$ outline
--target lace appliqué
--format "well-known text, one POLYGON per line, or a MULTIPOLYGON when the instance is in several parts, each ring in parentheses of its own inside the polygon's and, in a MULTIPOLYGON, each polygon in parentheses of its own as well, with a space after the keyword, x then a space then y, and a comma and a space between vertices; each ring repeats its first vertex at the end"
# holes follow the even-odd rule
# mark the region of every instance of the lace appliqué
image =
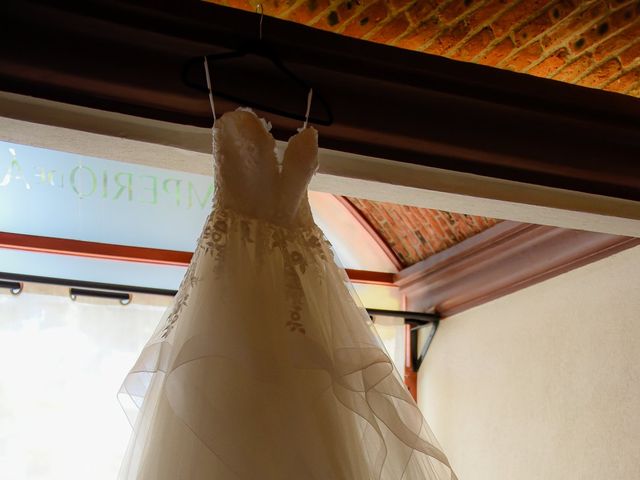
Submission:
POLYGON ((211 216, 204 229, 200 243, 203 246, 205 254, 211 255, 215 259, 217 266, 223 262, 230 229, 229 215, 226 210, 220 210, 211 216))
POLYGON ((272 248, 279 248, 283 256, 285 279, 285 291, 291 305, 288 318, 284 325, 292 332, 306 334, 302 317, 304 301, 304 292, 298 271, 303 275, 308 271, 309 265, 307 257, 318 260, 326 261, 326 257, 321 236, 311 230, 291 231, 277 229, 272 232, 272 248))
POLYGON ((287 244, 286 234, 283 230, 277 229, 272 232, 272 238, 271 247, 280 249, 284 261, 285 285, 285 290, 291 304, 289 314, 289 318, 284 325, 292 332, 306 333, 302 320, 302 316, 304 292, 300 280, 296 271, 297 266, 304 275, 308 263, 300 252, 295 250, 290 251, 287 244))
POLYGON ((166 339, 175 326, 183 310, 188 304, 191 289, 195 286, 200 279, 195 273, 201 252, 213 256, 217 265, 221 264, 224 258, 224 254, 228 238, 229 225, 228 224, 228 212, 224 210, 220 210, 211 214, 206 222, 200 237, 194 256, 180 285, 171 312, 167 318, 165 325, 161 333, 161 338, 166 339))
MULTIPOLYGON (((283 261, 285 294, 290 305, 288 317, 284 326, 292 332, 307 334, 303 320, 304 300, 305 295, 300 276, 308 274, 310 269, 317 275, 322 276, 323 265, 327 260, 327 251, 331 253, 328 242, 320 230, 313 227, 286 227, 258 219, 247 217, 230 210, 217 207, 205 222, 194 257, 181 283, 170 314, 161 333, 161 338, 166 339, 175 326, 184 308, 188 306, 191 290, 201 279, 195 274, 200 254, 208 255, 214 259, 210 274, 221 275, 227 247, 232 237, 243 243, 247 248, 247 253, 253 251, 259 256, 259 252, 277 248, 281 253, 283 261)), ((261 260, 257 257, 257 266, 261 260)))
POLYGON ((197 263, 197 255, 194 256, 180 285, 171 312, 165 321, 165 325, 161 333, 161 338, 166 339, 173 329, 178 319, 183 308, 187 306, 191 290, 195 286, 199 280, 195 272, 197 263))

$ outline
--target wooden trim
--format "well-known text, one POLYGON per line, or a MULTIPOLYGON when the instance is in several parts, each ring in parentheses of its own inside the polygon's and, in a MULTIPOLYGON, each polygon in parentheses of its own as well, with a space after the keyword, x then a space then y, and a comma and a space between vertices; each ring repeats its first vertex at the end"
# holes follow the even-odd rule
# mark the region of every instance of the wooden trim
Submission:
MULTIPOLYGON (((0 232, 0 248, 43 253, 67 255, 82 257, 166 265, 186 266, 191 262, 192 253, 188 252, 102 243, 60 238, 30 235, 4 232, 0 232)), ((345 269, 349 280, 355 283, 395 286, 393 273, 371 271, 351 269, 345 269)))
POLYGON ((640 239, 621 236, 505 221, 487 230, 400 272, 395 277, 400 290, 407 298, 406 309, 421 311, 435 311, 446 317, 508 294, 555 276, 640 244, 640 239))
MULTIPOLYGON (((332 107, 335 123, 329 127, 318 127, 322 147, 457 172, 640 201, 640 101, 636 98, 372 43, 265 16, 265 36, 286 64, 301 77, 307 79, 332 107)), ((11 41, 0 42, 0 90, 87 107, 180 124, 210 127, 211 117, 206 95, 183 86, 180 79, 182 63, 193 57, 235 48, 256 36, 256 14, 197 1, 159 2, 152 0, 91 0, 62 2, 51 0, 5 0, 3 7, 3 35, 11 41)), ((216 88, 289 111, 301 110, 307 93, 282 82, 277 70, 250 57, 215 66, 216 88)), ((300 126, 299 122, 271 115, 275 137, 285 139, 300 126)), ((218 98, 215 104, 221 113, 238 105, 218 98)), ((315 104, 311 114, 318 115, 320 110, 315 104)))
POLYGON ((5 232, 0 232, 0 248, 4 248, 43 253, 56 254, 112 260, 179 266, 188 266, 192 256, 191 252, 178 251, 141 247, 102 243, 60 238, 11 233, 5 232))
POLYGON ((404 327, 405 351, 404 378, 404 383, 415 401, 417 402, 418 382, 418 371, 413 369, 412 360, 411 324, 405 324, 404 327))
POLYGON ((345 196, 339 195, 335 195, 335 197, 349 212, 352 216, 369 234, 379 246, 388 258, 398 270, 402 269, 403 265, 397 255, 386 241, 369 221, 355 205, 345 196))

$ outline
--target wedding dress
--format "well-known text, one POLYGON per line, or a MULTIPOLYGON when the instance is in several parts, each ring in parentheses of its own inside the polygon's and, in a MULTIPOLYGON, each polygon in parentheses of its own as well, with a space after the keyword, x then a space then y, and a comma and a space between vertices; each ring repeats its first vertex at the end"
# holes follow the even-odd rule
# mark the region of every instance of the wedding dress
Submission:
POLYGON ((250 110, 240 109, 224 114, 214 126, 215 195, 212 210, 205 223, 196 250, 173 303, 122 385, 121 400, 135 430, 119 474, 122 479, 167 480, 409 480, 455 479, 448 462, 373 329, 366 311, 350 293, 351 286, 344 270, 336 265, 330 244, 313 220, 307 197, 307 186, 317 167, 317 130, 305 127, 290 139, 280 162, 269 125, 250 110))

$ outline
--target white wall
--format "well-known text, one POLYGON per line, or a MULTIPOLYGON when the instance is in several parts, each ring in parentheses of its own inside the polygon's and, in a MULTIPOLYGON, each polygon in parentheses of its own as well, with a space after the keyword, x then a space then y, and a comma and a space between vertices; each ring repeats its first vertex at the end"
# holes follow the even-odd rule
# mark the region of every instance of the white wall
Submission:
POLYGON ((419 403, 461 480, 640 479, 640 247, 636 247, 454 316, 442 322, 419 374, 419 403))

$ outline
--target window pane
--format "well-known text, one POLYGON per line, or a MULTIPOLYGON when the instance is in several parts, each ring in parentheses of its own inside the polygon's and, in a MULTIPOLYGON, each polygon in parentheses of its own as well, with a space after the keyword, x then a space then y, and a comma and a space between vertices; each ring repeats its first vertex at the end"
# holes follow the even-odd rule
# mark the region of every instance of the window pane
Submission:
POLYGON ((0 383, 0 462, 3 479, 57 480, 114 480, 131 431, 116 397, 121 382, 155 327, 164 309, 163 305, 146 305, 134 303, 127 306, 73 302, 66 296, 25 292, 17 296, 0 294, 0 363, 3 367, 0 383))
POLYGON ((210 207, 213 190, 212 177, 50 150, 22 145, 0 142, 0 224, 4 231, 98 242, 188 251, 193 251, 197 237, 210 207))

